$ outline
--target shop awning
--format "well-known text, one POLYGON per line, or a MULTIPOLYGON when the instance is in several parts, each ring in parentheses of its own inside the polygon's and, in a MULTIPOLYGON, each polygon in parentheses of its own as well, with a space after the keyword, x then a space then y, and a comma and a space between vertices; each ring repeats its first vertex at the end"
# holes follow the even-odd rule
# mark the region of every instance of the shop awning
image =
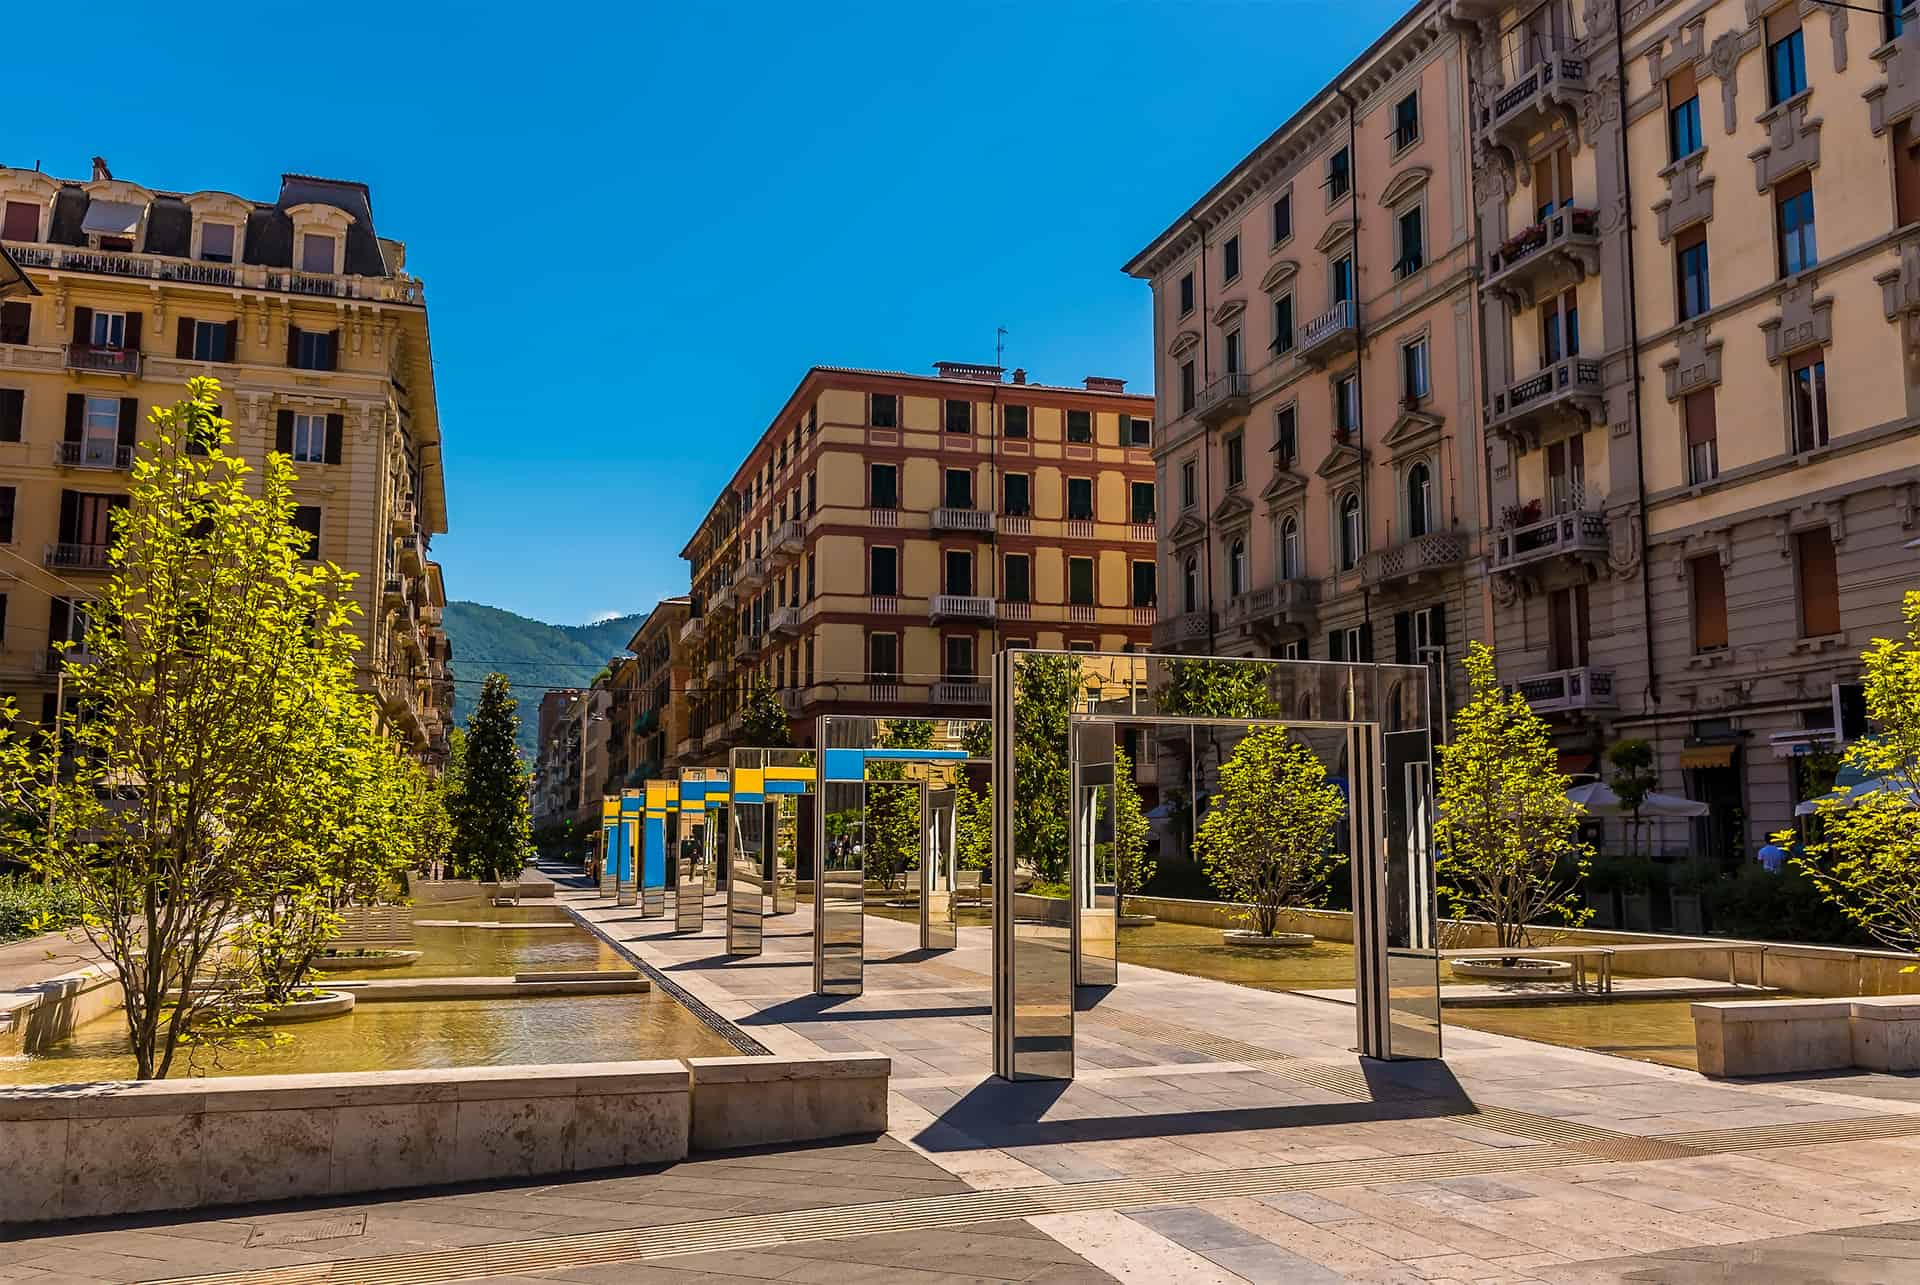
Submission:
POLYGON ((89 204, 82 223, 82 231, 86 233, 121 237, 133 235, 137 231, 144 207, 132 203, 98 200, 93 200, 89 204))
POLYGON ((7 252, 4 247, 0 247, 0 299, 16 296, 23 297, 37 295, 38 291, 7 252))
POLYGON ((1561 775, 1567 776, 1590 775, 1594 772, 1595 756, 1591 754, 1563 752, 1558 755, 1558 769, 1561 775))
POLYGON ((1731 767, 1737 747, 1731 743, 1682 747, 1679 763, 1682 769, 1705 769, 1731 767))

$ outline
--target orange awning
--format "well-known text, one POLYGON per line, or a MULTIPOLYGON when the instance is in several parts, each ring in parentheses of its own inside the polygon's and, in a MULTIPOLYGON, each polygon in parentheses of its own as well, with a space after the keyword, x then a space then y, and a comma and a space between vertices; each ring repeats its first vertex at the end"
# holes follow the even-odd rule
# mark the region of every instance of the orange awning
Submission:
POLYGON ((1738 747, 1732 744, 1713 744, 1682 747, 1679 765, 1684 769, 1706 769, 1728 767, 1732 765, 1734 755, 1738 747))

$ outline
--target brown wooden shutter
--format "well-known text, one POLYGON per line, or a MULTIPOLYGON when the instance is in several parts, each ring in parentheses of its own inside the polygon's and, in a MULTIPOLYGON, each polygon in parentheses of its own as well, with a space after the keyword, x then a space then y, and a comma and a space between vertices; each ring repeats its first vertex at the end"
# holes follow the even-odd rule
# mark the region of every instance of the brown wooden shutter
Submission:
POLYGON ((1766 44, 1769 46, 1801 29, 1801 21, 1798 4, 1789 3, 1766 15, 1764 20, 1766 44))
POLYGON ((50 649, 59 650, 67 642, 71 626, 71 606, 69 600, 61 597, 51 597, 49 605, 48 641, 50 649))
POLYGON ((1795 534, 1803 637, 1819 637, 1842 632, 1838 591, 1836 558, 1829 529, 1821 527, 1795 534))
POLYGON ((336 329, 329 333, 326 349, 326 360, 324 369, 331 371, 337 370, 341 331, 336 329))
POLYGON ((1676 107, 1697 96, 1697 85, 1695 71, 1692 64, 1685 64, 1667 78, 1667 104, 1669 108, 1676 107))
POLYGON ((286 364, 290 367, 296 366, 298 357, 300 329, 289 324, 288 330, 286 352, 286 364))
POLYGON ((126 314, 124 337, 124 350, 129 351, 139 351, 141 347, 143 314, 136 310, 126 314))
POLYGON ((226 358, 230 363, 239 361, 240 343, 240 323, 237 319, 227 323, 227 345, 226 358))
POLYGON ((1709 554, 1691 559, 1689 563, 1692 598, 1694 650, 1700 652, 1727 647, 1727 618, 1724 573, 1718 554, 1709 554))
POLYGON ((139 402, 137 398, 128 397, 120 399, 118 427, 118 445, 131 448, 135 443, 135 439, 139 418, 139 402))
POLYGON ((1702 445, 1717 440, 1717 430, 1715 400, 1713 390, 1708 388, 1687 393, 1683 401, 1683 415, 1685 426, 1686 441, 1689 446, 1702 445))
POLYGON ((275 450, 282 454, 291 455, 293 440, 293 424, 294 412, 282 409, 277 413, 276 443, 275 450))
POLYGON ((59 522, 59 543, 75 543, 78 526, 78 513, 79 495, 74 491, 63 489, 61 493, 61 504, 59 522))
POLYGON ((324 459, 327 464, 339 464, 341 460, 341 447, 344 434, 344 414, 329 414, 326 418, 326 437, 324 459))
POLYGON ((194 323, 192 318, 182 317, 176 323, 176 359, 190 359, 193 353, 194 323))
POLYGON ((64 442, 77 443, 82 440, 85 405, 85 396, 76 392, 67 395, 65 419, 64 442))
POLYGON ((1329 632, 1329 661, 1340 661, 1344 659, 1343 652, 1343 630, 1334 630, 1329 632))
POLYGON ((91 344, 93 309, 89 307, 77 306, 73 311, 72 342, 83 347, 91 344))
POLYGON ((24 416, 24 389, 0 389, 0 442, 18 442, 22 440, 24 416))

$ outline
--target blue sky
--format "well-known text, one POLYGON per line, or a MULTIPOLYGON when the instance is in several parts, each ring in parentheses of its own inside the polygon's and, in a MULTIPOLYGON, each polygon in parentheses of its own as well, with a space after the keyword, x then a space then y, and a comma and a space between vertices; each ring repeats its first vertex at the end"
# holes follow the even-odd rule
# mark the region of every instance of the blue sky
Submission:
POLYGON ((1404 5, 1120 0, 1092 3, 541 6, 268 6, 232 23, 116 1, 88 7, 87 76, 77 82, 72 59, 15 57, 7 73, 12 101, 41 105, 8 123, 0 161, 83 179, 96 152, 123 178, 176 190, 221 189, 270 200, 283 170, 359 179, 371 185, 379 232, 408 243, 410 268, 427 282, 447 468, 450 532, 435 541, 450 593, 564 624, 645 607, 687 584, 678 552, 741 456, 811 363, 925 370, 937 359, 991 361, 996 326, 1009 328, 1006 361, 1049 383, 1108 373, 1151 392, 1148 292, 1119 266, 1390 23, 1404 5))

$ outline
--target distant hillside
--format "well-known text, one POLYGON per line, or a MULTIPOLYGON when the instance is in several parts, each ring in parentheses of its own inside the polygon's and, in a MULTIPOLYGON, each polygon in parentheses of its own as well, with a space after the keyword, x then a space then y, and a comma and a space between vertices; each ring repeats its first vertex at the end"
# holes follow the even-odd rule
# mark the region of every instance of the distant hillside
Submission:
POLYGON ((482 679, 495 669, 508 677, 518 700, 521 719, 520 746, 530 765, 536 754, 537 710, 541 696, 549 689, 586 686, 611 657, 622 652, 645 615, 634 614, 586 625, 552 625, 491 606, 465 601, 447 604, 442 622, 451 642, 456 676, 454 712, 457 725, 464 726, 478 696, 482 679))

